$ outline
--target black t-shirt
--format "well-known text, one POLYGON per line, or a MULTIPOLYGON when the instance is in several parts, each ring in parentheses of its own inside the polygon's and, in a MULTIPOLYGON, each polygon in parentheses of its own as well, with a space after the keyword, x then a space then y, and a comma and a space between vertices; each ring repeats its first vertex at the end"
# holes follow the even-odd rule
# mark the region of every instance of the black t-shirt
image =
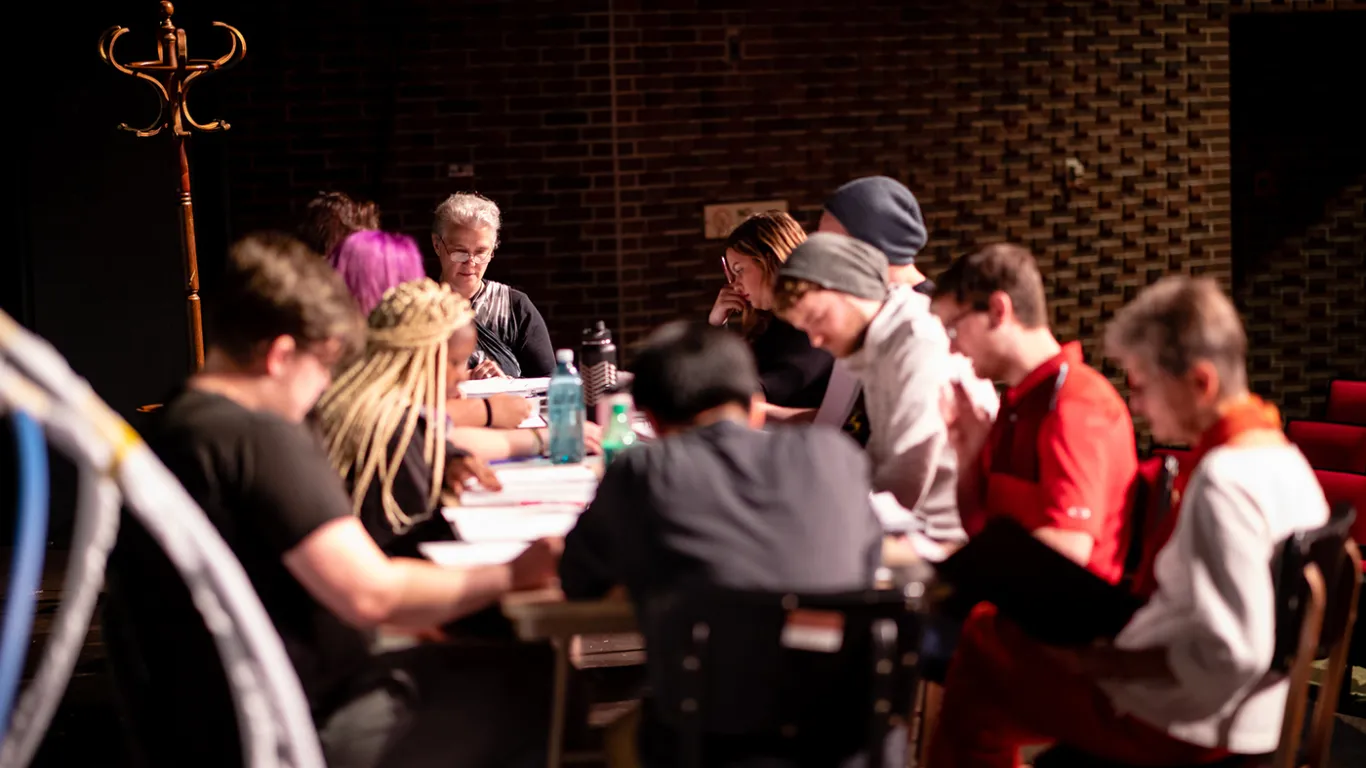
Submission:
MULTIPOLYGON (((360 517, 367 530, 381 548, 390 556, 421 557, 417 544, 426 541, 447 541, 455 539, 454 532, 440 512, 442 504, 440 498, 434 505, 428 504, 433 470, 424 455, 427 421, 426 415, 421 415, 390 488, 395 501, 406 515, 417 522, 401 535, 394 532, 384 510, 382 500, 382 483, 378 477, 373 478, 362 501, 360 517)), ((447 465, 470 454, 447 442, 447 465)), ((390 441, 390 452, 396 447, 398 437, 397 433, 390 441)), ((348 477, 347 488, 352 488, 352 480, 348 477)))
POLYGON ((479 348, 502 367, 505 373, 518 378, 535 378, 551 376, 555 368, 554 350, 543 318, 528 296, 523 292, 496 281, 487 280, 472 299, 480 332, 479 348), (520 370, 509 370, 512 361, 505 359, 510 354, 520 370))
MULTIPOLYGON (((760 590, 837 591, 870 587, 881 552, 882 528, 869 503, 869 459, 850 439, 826 427, 793 427, 759 431, 725 420, 633 448, 615 459, 607 470, 593 500, 567 537, 560 572, 564 593, 571 598, 598 598, 616 584, 624 584, 639 608, 657 595, 694 585, 760 590)), ((648 645, 651 629, 644 627, 648 645)))
MULTIPOLYGON (((250 410, 223 396, 190 389, 175 396, 153 418, 146 436, 149 445, 204 511, 241 564, 280 635, 316 717, 323 717, 340 703, 351 683, 368 668, 370 636, 344 623, 314 599, 283 565, 282 557, 328 521, 351 516, 347 493, 314 434, 302 425, 289 423, 272 414, 250 410)), ((209 689, 221 686, 223 671, 216 654, 201 652, 212 646, 185 587, 163 553, 139 526, 125 526, 110 566, 111 597, 118 600, 144 640, 158 647, 141 649, 144 658, 175 664, 169 673, 204 679, 209 689)))
POLYGON ((770 317, 766 327, 751 342, 753 352, 765 397, 770 404, 794 408, 819 408, 829 381, 834 360, 829 353, 811 346, 808 335, 776 317, 770 317))

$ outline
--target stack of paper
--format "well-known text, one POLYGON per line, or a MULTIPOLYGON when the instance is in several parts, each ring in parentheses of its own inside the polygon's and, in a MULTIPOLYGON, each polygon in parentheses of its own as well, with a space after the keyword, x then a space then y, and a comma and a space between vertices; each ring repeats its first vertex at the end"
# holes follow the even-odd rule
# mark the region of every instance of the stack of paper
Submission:
POLYGON ((442 541, 444 542, 425 542, 418 545, 421 553, 434 563, 443 567, 470 567, 482 565, 496 565, 509 562, 517 557, 527 546, 525 542, 504 541, 475 543, 442 541))
POLYGON ((459 388, 463 396, 471 398, 484 398, 496 394, 514 394, 527 397, 544 394, 548 388, 549 378, 540 378, 515 379, 495 378, 465 381, 460 383, 459 388))
POLYGON ((546 504, 517 507, 448 507, 443 510, 444 516, 452 525, 461 540, 469 542, 528 542, 547 537, 563 537, 573 528, 581 510, 580 505, 564 504, 546 504))
POLYGON ((547 462, 519 462, 497 466, 495 473, 504 487, 501 491, 472 490, 461 494, 461 507, 516 507, 531 504, 553 503, 576 505, 580 509, 592 500, 598 483, 598 477, 591 468, 581 465, 552 465, 547 462))

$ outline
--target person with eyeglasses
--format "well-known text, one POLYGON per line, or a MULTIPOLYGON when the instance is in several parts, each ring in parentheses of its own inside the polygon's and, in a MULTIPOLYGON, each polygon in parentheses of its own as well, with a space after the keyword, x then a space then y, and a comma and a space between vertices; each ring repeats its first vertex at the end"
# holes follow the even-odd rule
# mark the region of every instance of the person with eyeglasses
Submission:
POLYGON ((956 454, 951 450, 940 406, 941 395, 950 382, 968 379, 967 387, 980 397, 983 409, 994 410, 997 395, 989 382, 974 380, 967 361, 953 356, 942 326, 930 313, 929 298, 902 284, 889 284, 887 257, 872 245, 845 235, 818 231, 794 250, 780 270, 774 305, 780 317, 809 336, 810 343, 843 361, 863 389, 869 432, 867 449, 872 465, 872 489, 890 493, 909 514, 914 542, 929 541, 926 556, 965 540, 956 502, 956 454))
POLYGON ((533 378, 550 376, 555 367, 554 351, 543 317, 526 294, 505 284, 486 279, 485 274, 497 249, 502 214, 494 202, 476 193, 459 193, 450 196, 436 208, 431 239, 440 261, 442 281, 458 294, 470 301, 474 309, 478 344, 470 377, 478 379, 498 377, 533 378))
MULTIPOLYGON (((1121 579, 1132 485, 1138 472, 1133 422, 1123 399, 1105 376, 1086 364, 1079 341, 1061 345, 1050 329, 1043 280, 1034 257, 1022 246, 1000 242, 955 260, 936 280, 930 309, 941 321, 952 350, 969 358, 976 376, 1008 385, 995 417, 972 404, 968 393, 955 382, 940 404, 958 469, 957 509, 969 540, 981 532, 991 518, 1006 516, 1019 523, 1041 541, 1111 584, 1121 579)), ((974 683, 983 669, 1015 652, 1012 638, 996 631, 995 606, 984 602, 972 608, 956 636, 946 676, 941 713, 950 713, 955 724, 974 711, 993 712, 995 698, 1017 694, 1015 678, 1000 678, 988 687, 974 683)), ((930 745, 936 756, 932 765, 989 765, 968 757, 973 741, 950 734, 957 726, 937 732, 930 745)), ((1014 732, 1010 721, 1002 716, 992 721, 1005 734, 1014 732)))
POLYGON ((958 508, 969 538, 981 530, 992 516, 1005 515, 1014 518, 1050 546, 1112 583, 1118 580, 1124 567, 1121 544, 1130 488, 1138 468, 1132 419, 1122 397, 1105 376, 1086 364, 1079 341, 1060 345, 1050 328, 1041 274, 1033 256, 1021 246, 999 242, 954 261, 937 281, 930 308, 941 319, 953 350, 968 357, 977 376, 1008 385, 999 414, 994 419, 970 405, 960 386, 945 401, 945 419, 961 466, 958 508))
MULTIPOLYGON (((1278 747, 1290 683, 1273 662, 1277 641, 1275 559, 1278 542, 1326 524, 1330 509, 1306 459, 1284 436, 1278 411, 1248 390, 1247 337, 1233 302, 1212 279, 1171 276, 1148 286, 1106 326, 1104 350, 1128 375, 1132 413, 1143 416, 1156 440, 1193 445, 1193 457, 1178 479, 1174 529, 1158 545, 1152 582, 1145 602, 1114 637, 1079 646, 1049 645, 1032 638, 1006 617, 984 613, 964 631, 925 764, 931 768, 1015 768, 1022 744, 1056 743, 1048 764, 1100 766, 1266 765, 1278 747)), ((1077 451, 1090 465, 1104 467, 1108 445, 1104 423, 1087 432, 1098 449, 1077 451)), ((963 340, 992 319, 979 314, 961 324, 963 340)))

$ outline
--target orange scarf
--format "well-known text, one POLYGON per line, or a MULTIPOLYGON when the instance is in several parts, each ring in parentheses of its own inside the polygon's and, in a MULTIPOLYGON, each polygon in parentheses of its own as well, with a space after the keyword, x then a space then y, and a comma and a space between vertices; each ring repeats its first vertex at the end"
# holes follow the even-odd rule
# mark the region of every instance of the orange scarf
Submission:
POLYGON ((1214 449, 1234 442, 1247 432, 1262 430, 1282 430, 1282 424, 1279 412, 1275 406, 1264 401, 1256 395, 1250 394, 1224 407, 1218 421, 1205 430, 1192 448, 1188 467, 1182 467, 1174 485, 1177 497, 1174 501, 1178 503, 1192 475, 1205 456, 1214 449))
POLYGON ((1186 465, 1181 466, 1174 484, 1171 510, 1153 533, 1153 540, 1145 546, 1144 562, 1135 578, 1133 590, 1140 596, 1148 598, 1156 589, 1157 585, 1153 571, 1156 555, 1167 542, 1174 531, 1181 510, 1184 493, 1189 482, 1199 464, 1208 453, 1216 448, 1236 442, 1245 433, 1261 430, 1280 430, 1282 425, 1278 409, 1255 395, 1250 394, 1226 406, 1216 422, 1204 431, 1193 447, 1186 465))

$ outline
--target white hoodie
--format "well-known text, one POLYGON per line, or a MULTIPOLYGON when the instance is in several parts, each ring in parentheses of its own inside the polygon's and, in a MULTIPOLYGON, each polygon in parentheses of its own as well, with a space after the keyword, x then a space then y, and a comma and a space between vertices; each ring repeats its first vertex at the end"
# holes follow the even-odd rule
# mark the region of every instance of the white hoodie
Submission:
POLYGON ((843 362, 862 385, 870 432, 867 448, 873 467, 873 490, 888 491, 917 519, 919 532, 937 542, 962 541, 966 538, 958 515, 956 493, 957 458, 948 443, 947 428, 941 413, 941 399, 952 381, 961 381, 974 403, 994 416, 1000 404, 993 384, 976 377, 967 358, 950 353, 948 338, 940 321, 930 311, 930 299, 906 286, 895 285, 867 330, 863 346, 843 362))

